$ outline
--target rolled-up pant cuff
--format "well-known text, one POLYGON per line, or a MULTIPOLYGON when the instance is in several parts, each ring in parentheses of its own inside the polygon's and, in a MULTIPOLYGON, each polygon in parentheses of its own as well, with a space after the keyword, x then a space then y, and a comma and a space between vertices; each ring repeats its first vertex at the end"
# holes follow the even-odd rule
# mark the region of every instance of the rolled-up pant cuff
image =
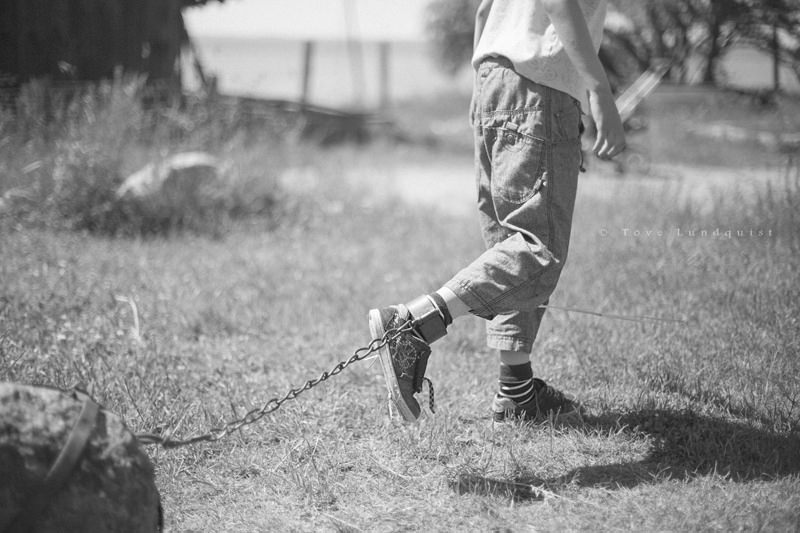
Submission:
POLYGON ((533 340, 509 336, 505 335, 487 334, 486 339, 487 346, 492 349, 507 351, 514 351, 518 352, 531 353, 533 348, 533 340))
POLYGON ((475 291, 471 289, 469 281, 455 277, 445 283, 445 287, 451 290, 461 301, 465 303, 471 313, 482 318, 489 320, 493 319, 498 313, 484 300, 475 291))
MULTIPOLYGON (((445 284, 468 308, 472 314, 491 321, 502 311, 495 308, 487 303, 471 286, 468 280, 458 277, 454 277, 445 284)), ((532 330, 534 338, 523 335, 511 334, 499 331, 492 331, 492 324, 488 324, 487 333, 487 346, 492 349, 532 353, 535 335, 538 328, 538 323, 532 330)))

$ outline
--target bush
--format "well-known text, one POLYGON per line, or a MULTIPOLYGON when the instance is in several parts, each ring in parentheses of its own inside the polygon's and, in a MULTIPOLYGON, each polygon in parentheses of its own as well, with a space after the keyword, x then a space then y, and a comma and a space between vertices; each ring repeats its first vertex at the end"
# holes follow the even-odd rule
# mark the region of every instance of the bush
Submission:
POLYGON ((46 210, 71 229, 84 229, 92 231, 114 231, 121 220, 116 216, 116 189, 123 180, 120 170, 120 162, 116 154, 107 152, 100 146, 71 141, 67 146, 60 147, 53 168, 53 187, 44 204, 46 210))
POLYGON ((264 135, 236 135, 238 117, 229 111, 199 104, 184 107, 177 103, 144 104, 155 100, 140 78, 119 78, 94 85, 53 87, 44 82, 34 82, 23 87, 12 108, 0 112, 0 218, 18 223, 110 234, 140 235, 183 230, 218 233, 231 219, 271 213, 276 206, 277 186, 273 175, 265 175, 264 169, 275 170, 276 165, 259 161, 259 172, 231 165, 224 183, 207 192, 216 201, 198 206, 187 197, 169 197, 170 203, 162 201, 156 205, 119 198, 117 192, 128 174, 148 163, 162 160, 171 153, 195 150, 226 153, 228 159, 239 159, 253 141, 264 135))
POLYGON ((426 31, 440 65, 445 71, 453 75, 469 64, 472 53, 474 34, 475 16, 480 0, 434 0, 428 5, 426 31))

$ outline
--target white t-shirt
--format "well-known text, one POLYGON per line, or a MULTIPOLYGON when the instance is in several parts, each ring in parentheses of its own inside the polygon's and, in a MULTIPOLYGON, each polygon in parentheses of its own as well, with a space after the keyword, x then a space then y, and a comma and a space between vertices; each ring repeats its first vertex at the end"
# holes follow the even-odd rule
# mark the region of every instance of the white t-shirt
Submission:
MULTIPOLYGON (((579 101, 584 112, 588 112, 588 98, 586 84, 569 58, 540 0, 483 0, 481 8, 489 7, 488 17, 474 51, 472 62, 476 69, 483 58, 501 56, 511 61, 517 73, 535 82, 569 94, 579 101)), ((580 4, 596 50, 600 48, 607 8, 607 0, 579 0, 580 4)))

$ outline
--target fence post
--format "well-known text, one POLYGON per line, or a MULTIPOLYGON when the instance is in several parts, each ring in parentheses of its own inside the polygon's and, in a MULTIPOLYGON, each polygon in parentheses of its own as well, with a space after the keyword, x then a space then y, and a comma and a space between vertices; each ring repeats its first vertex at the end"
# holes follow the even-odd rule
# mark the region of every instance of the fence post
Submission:
POLYGON ((310 81, 312 72, 312 68, 314 45, 314 41, 305 41, 304 44, 303 65, 303 69, 301 95, 301 103, 304 107, 307 105, 310 93, 310 81))
POLYGON ((390 104, 390 43, 385 41, 379 43, 379 103, 380 109, 384 111, 387 110, 390 104))

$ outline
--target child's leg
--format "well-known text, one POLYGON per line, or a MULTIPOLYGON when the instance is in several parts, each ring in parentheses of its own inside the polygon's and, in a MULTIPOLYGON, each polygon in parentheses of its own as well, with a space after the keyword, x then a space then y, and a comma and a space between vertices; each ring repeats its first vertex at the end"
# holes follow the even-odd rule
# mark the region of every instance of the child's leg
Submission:
POLYGON ((522 351, 500 350, 499 354, 501 364, 512 366, 530 364, 531 353, 522 351))
POLYGON ((437 292, 442 298, 449 311, 452 318, 453 319, 469 314, 470 310, 466 303, 463 302, 452 290, 447 287, 442 287, 437 292))
MULTIPOLYGON (((521 78, 499 61, 479 68, 475 101, 476 155, 479 178, 479 211, 488 250, 435 293, 418 298, 408 304, 370 310, 370 327, 374 338, 382 338, 401 324, 412 324, 413 330, 393 339, 381 349, 381 361, 391 397, 405 418, 413 421, 421 414, 413 393, 421 391, 430 343, 444 335, 449 321, 468 312, 490 320, 497 318, 489 345, 506 352, 506 357, 517 357, 531 350, 538 326, 541 315, 540 305, 547 301, 555 286, 565 259, 580 161, 579 109, 570 97, 521 78), (514 324, 514 330, 502 329, 514 324)), ((526 379, 535 391, 546 391, 544 383, 532 378, 526 379)), ((511 368, 511 378, 519 378, 518 365, 505 365, 511 368)), ((516 384, 508 394, 516 396, 516 384)))
POLYGON ((566 259, 580 163, 580 111, 576 102, 566 94, 534 83, 516 74, 505 61, 499 60, 481 66, 478 73, 479 85, 475 117, 479 215, 487 250, 444 285, 474 314, 490 320, 487 340, 490 347, 509 352, 530 352, 543 314, 539 306, 547 302, 556 285, 566 259))
POLYGON ((533 376, 530 355, 544 312, 539 306, 546 303, 556 285, 566 258, 580 162, 580 114, 573 100, 565 94, 530 83, 503 65, 486 70, 478 104, 476 139, 476 159, 478 174, 479 210, 487 251, 447 283, 446 287, 466 309, 491 320, 487 325, 487 344, 500 352, 499 391, 494 405, 495 419, 502 420, 510 414, 534 417, 554 413, 575 411, 577 406, 561 393, 533 376))

